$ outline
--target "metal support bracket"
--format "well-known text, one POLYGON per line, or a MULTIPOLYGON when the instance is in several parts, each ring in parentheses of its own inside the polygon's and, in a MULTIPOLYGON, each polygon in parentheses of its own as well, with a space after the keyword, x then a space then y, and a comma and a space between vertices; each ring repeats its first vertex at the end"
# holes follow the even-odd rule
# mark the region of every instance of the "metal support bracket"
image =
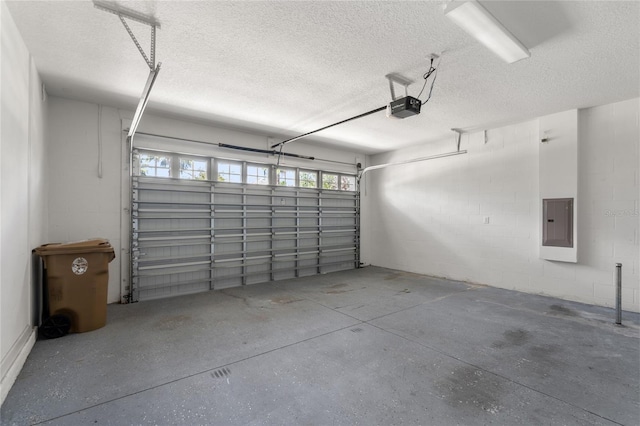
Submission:
POLYGON ((160 24, 154 19, 140 14, 134 11, 126 10, 120 6, 104 2, 94 0, 94 6, 98 9, 118 16, 123 25, 148 66, 153 72, 156 68, 155 58, 156 30, 160 28, 160 24), (148 57, 129 26, 125 18, 150 26, 151 30, 150 53, 148 57))
POLYGON ((457 134, 457 151, 460 151, 461 141, 461 137, 464 132, 463 131, 463 130, 455 128, 450 129, 457 134))
POLYGON ((398 84, 404 87, 405 97, 408 96, 408 86, 413 83, 413 81, 402 76, 396 73, 390 73, 384 77, 388 79, 389 83, 390 92, 392 101, 397 99, 395 92, 394 83, 398 84))
POLYGON ((137 128, 140 123, 143 114, 149 100, 151 90, 154 84, 161 67, 161 63, 158 63, 157 67, 151 70, 146 83, 134 115, 131 126, 128 133, 128 137, 131 142, 136 132, 137 128))

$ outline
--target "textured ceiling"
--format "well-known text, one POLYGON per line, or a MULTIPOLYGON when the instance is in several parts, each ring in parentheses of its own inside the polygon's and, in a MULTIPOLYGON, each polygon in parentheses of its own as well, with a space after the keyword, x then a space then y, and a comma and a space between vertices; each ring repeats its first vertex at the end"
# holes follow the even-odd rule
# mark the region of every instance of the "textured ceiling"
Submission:
MULTIPOLYGON (((259 1, 151 1, 137 2, 121 1, 112 3, 154 18, 162 25, 157 34, 157 60, 163 63, 147 111, 185 117, 258 132, 280 138, 307 132, 384 105, 391 99, 385 74, 396 72, 417 82, 409 87, 409 94, 416 96, 422 86, 421 76, 428 68, 427 56, 433 52, 444 52, 431 100, 419 115, 401 120, 386 118, 384 111, 319 133, 312 138, 295 143, 330 143, 371 154, 451 136, 450 128, 471 129, 522 120, 569 109, 592 106, 640 96, 640 2, 611 1, 485 1, 481 2, 531 50, 531 58, 507 65, 443 16, 443 2, 361 1, 259 1)), ((149 70, 117 17, 94 8, 92 1, 7 1, 10 11, 34 59, 50 94, 135 110, 149 70)), ((135 22, 129 24, 148 53, 150 28, 135 22)))

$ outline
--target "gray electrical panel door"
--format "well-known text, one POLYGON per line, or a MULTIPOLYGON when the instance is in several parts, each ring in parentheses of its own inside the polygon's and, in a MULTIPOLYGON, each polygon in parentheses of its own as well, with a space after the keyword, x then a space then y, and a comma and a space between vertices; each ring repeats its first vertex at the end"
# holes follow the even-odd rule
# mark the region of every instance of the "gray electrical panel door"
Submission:
POLYGON ((543 199, 543 246, 568 247, 573 247, 573 198, 564 198, 560 199, 543 199))
POLYGON ((357 191, 329 190, 317 188, 287 187, 201 180, 186 180, 163 177, 133 175, 132 180, 132 212, 131 301, 138 301, 317 274, 359 267, 359 195, 357 191))

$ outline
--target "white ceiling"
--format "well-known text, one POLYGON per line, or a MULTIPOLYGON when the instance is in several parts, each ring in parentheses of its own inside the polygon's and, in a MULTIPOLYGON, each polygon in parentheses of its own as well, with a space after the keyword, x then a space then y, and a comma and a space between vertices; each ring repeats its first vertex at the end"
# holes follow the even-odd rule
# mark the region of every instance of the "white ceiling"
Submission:
MULTIPOLYGON (((532 57, 509 66, 443 16, 443 1, 122 1, 111 3, 155 18, 162 25, 157 34, 157 60, 163 63, 147 111, 249 130, 281 138, 307 132, 387 104, 391 97, 385 75, 393 71, 416 81, 408 90, 415 97, 422 85, 421 75, 428 69, 427 54, 444 51, 432 98, 419 116, 399 120, 386 118, 384 111, 328 130, 296 143, 330 143, 368 153, 380 152, 452 136, 451 128, 471 129, 522 120, 569 109, 592 106, 640 96, 640 3, 616 1, 485 1, 481 2, 530 49, 532 57)), ((148 75, 148 68, 117 17, 95 8, 90 0, 76 1, 7 1, 11 13, 34 59, 50 94, 134 110, 148 75)), ((150 28, 132 21, 130 25, 147 53, 150 41, 150 28)))

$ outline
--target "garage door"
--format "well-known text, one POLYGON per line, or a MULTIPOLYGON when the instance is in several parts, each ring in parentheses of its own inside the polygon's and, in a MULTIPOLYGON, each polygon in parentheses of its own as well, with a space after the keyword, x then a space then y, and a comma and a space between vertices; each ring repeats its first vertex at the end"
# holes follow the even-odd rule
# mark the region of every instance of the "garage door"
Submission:
POLYGON ((359 196, 354 175, 321 170, 286 167, 243 161, 155 151, 136 148, 133 157, 131 220, 131 301, 139 301, 356 268, 359 264, 359 196))

